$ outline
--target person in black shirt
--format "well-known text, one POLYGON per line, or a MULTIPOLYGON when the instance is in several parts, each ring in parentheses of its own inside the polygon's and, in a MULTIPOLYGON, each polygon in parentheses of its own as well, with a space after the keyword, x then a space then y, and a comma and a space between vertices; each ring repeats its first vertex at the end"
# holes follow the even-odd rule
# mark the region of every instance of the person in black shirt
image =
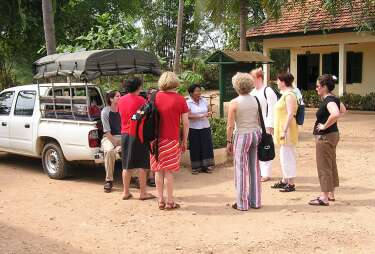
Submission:
POLYGON ((118 101, 121 96, 119 91, 110 91, 107 95, 107 102, 108 106, 103 109, 101 113, 101 120, 103 125, 103 129, 104 135, 101 142, 102 147, 104 151, 104 159, 106 174, 106 182, 104 186, 104 192, 111 192, 113 184, 113 175, 116 158, 117 153, 121 150, 121 120, 120 115, 118 111, 118 101))
POLYGON ((341 114, 345 113, 346 110, 344 106, 337 97, 332 94, 335 86, 335 77, 329 74, 324 74, 317 79, 316 90, 322 101, 316 114, 316 120, 313 132, 316 138, 316 156, 317 168, 321 190, 320 196, 310 201, 309 204, 314 205, 328 206, 330 201, 335 201, 334 193, 335 188, 339 186, 339 180, 336 159, 336 149, 339 139, 339 132, 337 122, 341 114))

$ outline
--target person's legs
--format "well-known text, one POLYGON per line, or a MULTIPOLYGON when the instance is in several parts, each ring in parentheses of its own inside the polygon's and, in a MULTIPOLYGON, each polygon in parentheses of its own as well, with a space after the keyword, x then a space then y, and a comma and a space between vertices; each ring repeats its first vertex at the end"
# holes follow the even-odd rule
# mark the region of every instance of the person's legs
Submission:
POLYGON ((123 196, 122 198, 126 200, 127 199, 128 199, 132 196, 130 192, 129 191, 129 187, 132 174, 132 172, 131 170, 123 169, 122 175, 123 183, 123 196))
POLYGON ((173 174, 170 172, 165 172, 164 179, 167 191, 167 203, 171 204, 172 203, 174 202, 173 195, 173 191, 174 181, 173 174))
POLYGON ((147 169, 138 169, 138 175, 140 187, 140 198, 138 199, 143 200, 151 199, 155 198, 155 196, 149 193, 147 193, 147 169))
POLYGON ((236 200, 236 204, 235 208, 239 210, 249 210, 249 202, 248 198, 249 194, 249 151, 251 143, 251 138, 252 140, 251 134, 239 134, 241 135, 236 135, 234 145, 234 164, 235 178, 236 200))
POLYGON ((113 175, 114 165, 116 158, 116 150, 114 150, 115 148, 112 143, 108 138, 104 137, 101 142, 102 147, 104 152, 104 162, 106 173, 106 181, 113 181, 113 175))
POLYGON ((200 141, 201 153, 202 171, 206 173, 212 173, 212 168, 209 168, 215 165, 213 148, 212 137, 211 128, 205 128, 201 130, 200 141))
POLYGON ((270 161, 259 161, 260 169, 261 173, 262 181, 266 181, 270 180, 272 173, 272 160, 270 161))
POLYGON ((250 207, 255 208, 260 208, 261 206, 261 180, 259 164, 258 156, 257 151, 258 141, 258 137, 255 132, 253 133, 251 145, 248 155, 249 157, 249 176, 250 190, 248 200, 249 198, 249 203, 250 207))
POLYGON ((197 174, 200 172, 200 168, 202 167, 201 153, 200 136, 200 130, 190 128, 189 131, 189 149, 191 164, 192 170, 192 174, 197 174))
POLYGON ((163 194, 164 188, 164 172, 162 171, 157 171, 156 173, 155 171, 155 176, 156 188, 158 196, 159 203, 164 202, 164 192, 163 194))
POLYGON ((280 152, 280 158, 281 166, 283 174, 283 178, 287 185, 282 192, 285 192, 294 191, 294 179, 296 176, 296 155, 295 146, 293 145, 281 145, 280 152))

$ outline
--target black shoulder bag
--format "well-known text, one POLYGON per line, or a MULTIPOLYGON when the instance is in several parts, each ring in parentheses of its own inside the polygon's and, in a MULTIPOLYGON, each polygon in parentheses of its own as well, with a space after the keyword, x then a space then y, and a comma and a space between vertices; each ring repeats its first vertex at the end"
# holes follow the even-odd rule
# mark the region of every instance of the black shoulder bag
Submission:
POLYGON ((257 97, 254 98, 257 100, 258 108, 258 112, 260 120, 260 122, 262 130, 261 138, 260 142, 258 146, 258 157, 260 161, 269 161, 274 159, 275 157, 275 151, 273 139, 272 135, 267 133, 266 130, 263 118, 261 107, 259 101, 257 97))

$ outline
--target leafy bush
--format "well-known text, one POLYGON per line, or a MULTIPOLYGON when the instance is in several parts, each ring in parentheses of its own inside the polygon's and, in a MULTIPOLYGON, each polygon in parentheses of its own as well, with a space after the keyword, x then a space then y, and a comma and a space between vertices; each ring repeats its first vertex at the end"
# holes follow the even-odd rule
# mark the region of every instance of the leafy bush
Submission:
POLYGON ((375 111, 375 93, 371 93, 364 96, 362 96, 355 94, 346 94, 340 97, 341 102, 348 108, 346 109, 355 110, 360 110, 375 111))
POLYGON ((214 149, 226 147, 226 120, 221 118, 211 118, 210 121, 212 132, 212 137, 214 149))
POLYGON ((304 90, 300 92, 302 92, 303 100, 306 106, 309 107, 318 107, 320 102, 320 97, 318 96, 316 91, 312 90, 304 90))
MULTIPOLYGON (((347 93, 340 97, 340 101, 345 105, 347 109, 352 110, 354 110, 375 111, 375 93, 371 93, 364 96, 363 96, 356 94, 347 93)), ((302 91, 304 101, 307 107, 319 107, 320 101, 321 101, 319 97, 315 91, 309 90, 311 91, 302 91)))

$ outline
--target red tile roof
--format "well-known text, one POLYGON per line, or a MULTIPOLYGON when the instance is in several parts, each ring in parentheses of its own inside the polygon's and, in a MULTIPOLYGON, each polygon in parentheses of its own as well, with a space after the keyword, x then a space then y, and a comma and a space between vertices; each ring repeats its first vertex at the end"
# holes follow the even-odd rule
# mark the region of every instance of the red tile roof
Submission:
POLYGON ((252 39, 256 38, 279 37, 282 35, 302 34, 307 33, 324 31, 329 32, 344 30, 354 30, 362 21, 370 21, 375 22, 375 3, 373 2, 369 11, 370 16, 363 16, 363 9, 365 5, 365 1, 357 0, 352 1, 353 8, 351 9, 347 6, 341 7, 336 16, 332 16, 328 11, 323 8, 320 0, 306 0, 304 5, 299 4, 293 5, 290 3, 282 8, 280 20, 271 19, 267 20, 260 26, 247 31, 246 36, 252 39))

